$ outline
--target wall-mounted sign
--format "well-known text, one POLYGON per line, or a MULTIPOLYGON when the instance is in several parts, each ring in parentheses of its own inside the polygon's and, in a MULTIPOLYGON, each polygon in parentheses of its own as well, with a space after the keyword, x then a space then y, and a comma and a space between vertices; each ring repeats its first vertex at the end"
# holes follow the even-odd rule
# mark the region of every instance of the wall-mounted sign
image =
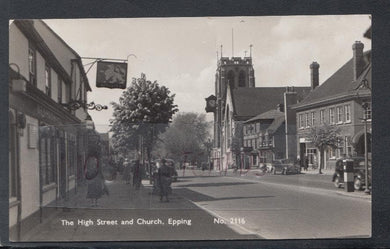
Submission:
POLYGON ((127 69, 127 63, 109 62, 104 61, 98 61, 97 66, 96 87, 116 88, 126 89, 127 69))

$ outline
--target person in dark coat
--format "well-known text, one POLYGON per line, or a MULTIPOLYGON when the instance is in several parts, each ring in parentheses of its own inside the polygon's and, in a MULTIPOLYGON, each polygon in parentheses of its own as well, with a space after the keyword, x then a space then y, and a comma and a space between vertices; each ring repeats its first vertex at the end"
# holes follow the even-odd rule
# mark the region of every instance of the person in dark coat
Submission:
POLYGON ((307 171, 309 166, 309 159, 306 155, 304 158, 304 170, 307 171))
POLYGON ((86 197, 87 199, 91 199, 91 206, 97 206, 98 199, 102 197, 103 193, 108 195, 108 190, 104 182, 104 178, 101 169, 100 170, 99 160, 97 156, 91 156, 87 159, 86 164, 86 170, 85 175, 87 182, 87 193, 86 197))
POLYGON ((169 202, 169 198, 168 197, 170 189, 170 186, 172 182, 173 170, 172 168, 168 166, 165 159, 162 159, 160 168, 158 170, 158 182, 160 186, 160 201, 164 201, 163 200, 164 195, 166 198, 166 202, 169 202))
POLYGON ((130 184, 131 178, 132 177, 131 174, 132 168, 128 160, 129 159, 125 159, 123 166, 124 166, 122 179, 126 184, 130 184))
POLYGON ((134 162, 133 169, 133 187, 137 190, 139 190, 141 185, 142 179, 142 171, 139 159, 134 162))

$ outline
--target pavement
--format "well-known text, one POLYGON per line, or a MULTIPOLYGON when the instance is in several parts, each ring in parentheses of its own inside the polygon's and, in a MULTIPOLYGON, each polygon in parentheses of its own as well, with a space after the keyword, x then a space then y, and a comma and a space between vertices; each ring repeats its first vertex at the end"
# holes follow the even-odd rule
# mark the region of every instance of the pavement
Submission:
POLYGON ((240 234, 225 224, 216 224, 213 216, 187 199, 177 194, 174 187, 169 202, 159 202, 159 196, 152 194, 152 185, 147 181, 143 181, 142 187, 138 190, 120 180, 106 181, 109 191, 109 196, 105 195, 99 199, 97 207, 91 206, 90 200, 86 199, 87 186, 80 186, 75 194, 67 200, 55 201, 44 207, 58 210, 55 214, 47 218, 40 224, 22 236, 21 241, 28 242, 40 242, 44 241, 51 242, 96 241, 147 241, 156 240, 160 241, 171 240, 222 240, 227 238, 232 239, 259 239, 257 235, 240 234))

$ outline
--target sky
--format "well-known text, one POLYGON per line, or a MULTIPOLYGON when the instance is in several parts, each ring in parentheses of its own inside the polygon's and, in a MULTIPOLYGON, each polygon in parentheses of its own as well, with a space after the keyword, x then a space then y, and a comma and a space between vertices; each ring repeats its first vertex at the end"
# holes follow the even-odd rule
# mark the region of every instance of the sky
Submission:
MULTIPOLYGON (((221 56, 221 47, 223 57, 243 57, 249 54, 249 46, 252 45, 252 58, 254 66, 256 87, 291 86, 310 86, 310 73, 309 66, 314 60, 320 64, 320 85, 352 57, 352 44, 356 41, 364 42, 365 51, 371 49, 371 41, 362 36, 372 23, 368 15, 341 15, 339 16, 294 16, 230 17, 152 18, 76 19, 56 19, 44 20, 58 35, 82 57, 128 59, 128 87, 133 79, 140 77, 141 73, 145 73, 148 80, 155 81, 167 87, 176 95, 175 100, 180 112, 190 112, 205 113, 205 98, 214 93, 215 75, 217 67, 217 56, 221 56)), ((89 112, 99 132, 107 132, 113 110, 110 101, 118 102, 123 90, 121 89, 95 88, 96 65, 87 74, 92 90, 88 95, 88 100, 108 106, 108 110, 89 112)), ((94 60, 83 59, 83 64, 88 64, 94 60)), ((213 116, 209 112, 206 119, 211 120, 213 116)))

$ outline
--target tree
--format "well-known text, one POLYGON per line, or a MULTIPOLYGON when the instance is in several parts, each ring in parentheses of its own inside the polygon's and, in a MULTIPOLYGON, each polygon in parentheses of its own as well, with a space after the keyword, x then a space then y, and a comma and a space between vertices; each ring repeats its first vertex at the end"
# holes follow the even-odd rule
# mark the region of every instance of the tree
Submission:
POLYGON ((329 125, 328 124, 324 124, 321 126, 315 126, 311 127, 310 132, 308 138, 314 146, 318 149, 320 153, 320 157, 319 174, 322 174, 321 170, 324 166, 324 153, 325 149, 330 148, 334 148, 332 149, 338 148, 339 140, 340 140, 339 135, 340 131, 338 127, 329 125))
POLYGON ((142 148, 146 148, 147 157, 150 161, 150 155, 153 147, 159 134, 165 131, 174 114, 178 111, 177 105, 174 104, 174 100, 175 94, 171 94, 170 90, 164 86, 160 86, 156 81, 152 82, 147 80, 145 74, 141 74, 141 78, 134 79, 131 85, 123 93, 119 100, 119 103, 111 102, 114 109, 114 118, 111 122, 113 135, 112 134, 113 147, 118 151, 123 152, 127 152, 131 149, 137 149, 140 154, 142 148))
POLYGON ((161 135, 160 152, 164 151, 165 155, 169 155, 172 159, 181 160, 185 154, 188 161, 199 161, 199 158, 206 157, 208 152, 207 143, 210 133, 209 131, 211 126, 210 122, 207 122, 205 114, 200 114, 189 112, 191 113, 181 113, 177 114, 172 123, 165 133, 161 135))

